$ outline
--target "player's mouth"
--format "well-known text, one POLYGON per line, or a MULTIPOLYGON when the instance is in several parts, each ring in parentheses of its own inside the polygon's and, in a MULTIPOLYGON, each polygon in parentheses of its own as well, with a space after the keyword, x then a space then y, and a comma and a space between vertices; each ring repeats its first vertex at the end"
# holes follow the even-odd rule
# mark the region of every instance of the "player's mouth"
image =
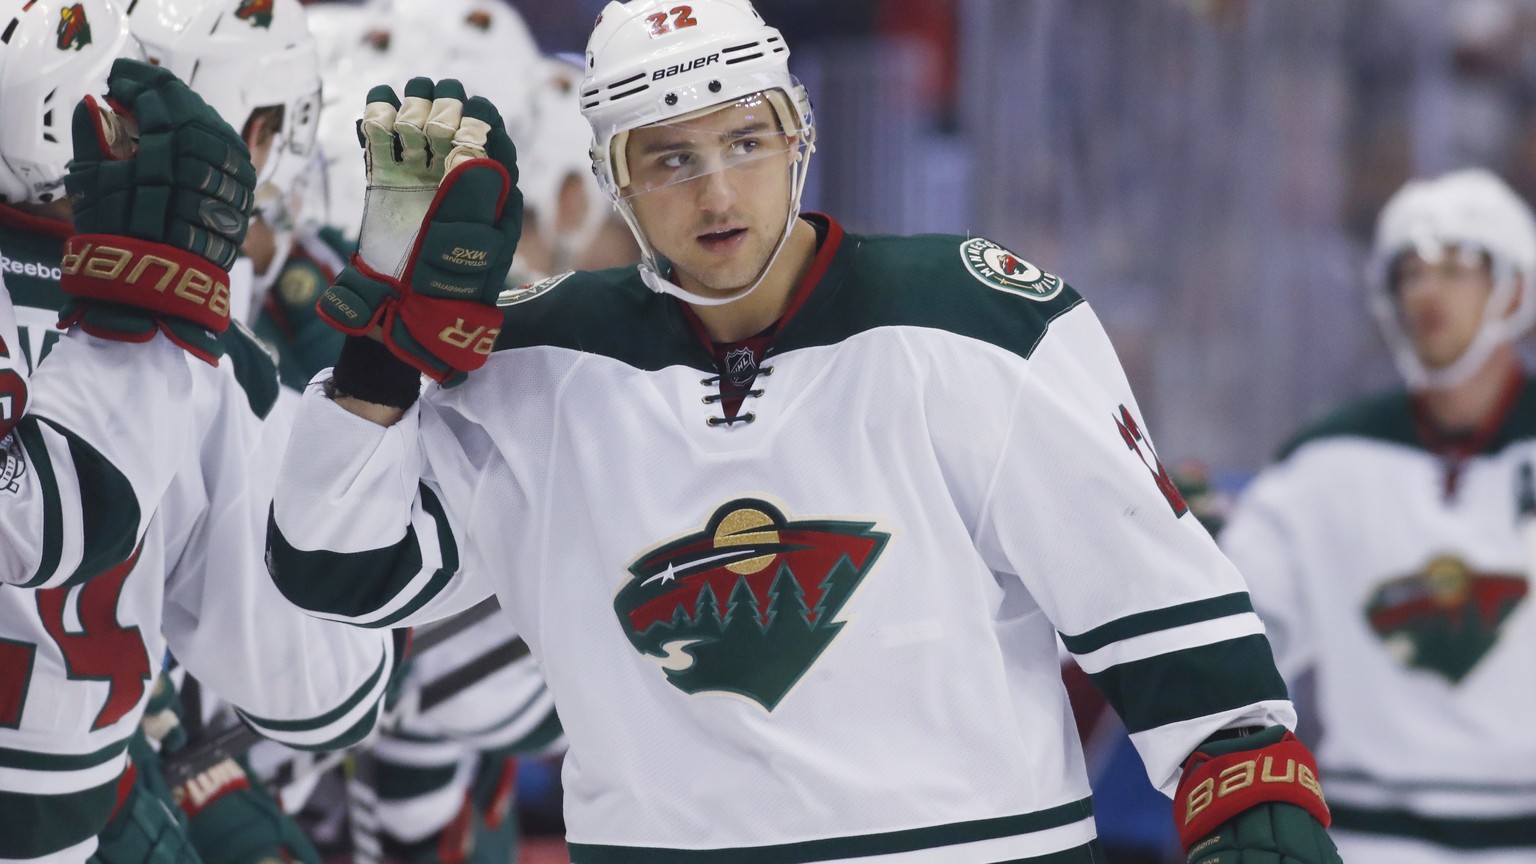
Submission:
POLYGON ((733 251, 744 243, 748 229, 744 228, 732 228, 725 230, 710 232, 698 235, 696 239, 705 250, 712 253, 723 253, 733 251))

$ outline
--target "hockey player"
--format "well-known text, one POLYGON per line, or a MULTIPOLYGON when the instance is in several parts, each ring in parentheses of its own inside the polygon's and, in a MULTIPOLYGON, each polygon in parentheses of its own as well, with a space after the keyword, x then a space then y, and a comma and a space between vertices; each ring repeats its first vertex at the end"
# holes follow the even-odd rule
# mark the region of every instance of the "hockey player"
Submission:
MULTIPOLYGON (((31 282, 15 299, 46 303, 62 275, 70 302, 70 329, 31 381, 31 406, 4 446, 10 481, 0 493, 0 581, 0 666, 0 859, 83 862, 111 813, 147 847, 174 842, 152 818, 153 803, 134 797, 124 753, 167 647, 203 681, 237 702, 256 729, 298 747, 339 747, 364 735, 372 725, 394 654, 388 637, 331 626, 294 614, 260 574, 260 528, 272 474, 261 465, 281 451, 286 427, 261 422, 277 413, 275 371, 266 355, 243 333, 227 330, 227 275, 255 176, 237 136, 169 74, 131 63, 114 82, 110 93, 138 125, 139 151, 96 104, 79 115, 71 201, 61 195, 71 142, 63 123, 80 96, 100 91, 110 58, 128 45, 126 20, 107 2, 18 4, 10 38, 0 50, 0 101, 11 118, 0 138, 7 226, 4 248, 27 250, 31 282), (162 306, 132 288, 142 279, 166 280, 162 306)), ((50 340, 21 338, 25 357, 36 359, 50 340)))
POLYGON ((1126 720, 1155 784, 1176 797, 1175 818, 1192 861, 1336 861, 1311 754, 1285 730, 1295 717, 1240 577, 1190 515, 1157 459, 1115 356, 1090 308, 1062 281, 987 239, 862 237, 798 206, 815 135, 808 98, 787 72, 787 46, 744 0, 608 4, 590 39, 581 93, 597 172, 645 253, 639 268, 558 276, 492 300, 518 233, 511 146, 479 103, 461 106, 453 82, 411 81, 402 100, 377 87, 363 117, 371 187, 359 254, 322 299, 321 310, 351 335, 333 372, 308 389, 281 476, 268 543, 274 577, 289 598, 321 615, 368 625, 432 619, 494 592, 541 662, 570 742, 563 775, 572 862, 846 861, 971 863, 1100 861, 1083 763, 1058 675, 1056 631, 1126 720), (455 155, 482 132, 489 158, 460 163, 455 155))
POLYGON ((1251 584, 1256 608, 1269 626, 1280 668, 1289 680, 1315 671, 1316 711, 1325 733, 1318 757, 1326 769, 1340 852, 1350 864, 1506 863, 1536 861, 1536 746, 1525 723, 1536 709, 1536 606, 1528 596, 1536 557, 1536 397, 1512 344, 1536 319, 1536 225, 1529 208, 1501 180, 1479 169, 1409 183, 1388 202, 1378 220, 1369 288, 1373 309, 1408 387, 1348 405, 1302 431, 1244 493, 1221 542, 1251 584))

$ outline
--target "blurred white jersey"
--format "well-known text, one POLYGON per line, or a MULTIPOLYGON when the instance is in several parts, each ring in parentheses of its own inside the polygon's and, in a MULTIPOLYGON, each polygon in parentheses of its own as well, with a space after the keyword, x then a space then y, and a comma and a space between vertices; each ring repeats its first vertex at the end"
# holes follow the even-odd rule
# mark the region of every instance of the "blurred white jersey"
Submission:
POLYGON ((1418 847, 1415 860, 1477 861, 1536 860, 1536 740, 1527 724, 1536 713, 1536 604, 1529 598, 1534 559, 1528 540, 1536 514, 1536 388, 1513 381, 1499 423, 1453 451, 1428 441, 1407 393, 1395 393, 1353 404, 1302 434, 1248 489, 1222 536, 1222 545, 1250 583, 1256 608, 1267 624, 1282 672, 1291 680, 1309 669, 1316 671, 1317 713, 1325 732, 1317 753, 1342 854, 1352 864, 1408 861, 1402 849, 1418 847))

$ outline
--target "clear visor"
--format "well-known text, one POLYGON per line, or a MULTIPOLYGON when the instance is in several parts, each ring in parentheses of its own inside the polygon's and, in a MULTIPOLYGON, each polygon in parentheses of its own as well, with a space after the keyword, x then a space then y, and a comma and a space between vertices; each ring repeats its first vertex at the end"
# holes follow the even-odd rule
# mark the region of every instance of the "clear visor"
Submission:
POLYGON ((659 123, 647 125, 615 137, 613 148, 622 158, 627 175, 619 196, 626 200, 726 171, 764 173, 787 170, 806 137, 805 130, 799 129, 786 96, 778 90, 760 92, 659 123))
POLYGON ((1399 252, 1390 260, 1387 276, 1388 292, 1395 295, 1428 281, 1438 280, 1456 283, 1477 280, 1488 280, 1491 276, 1491 257, 1485 250, 1469 244, 1445 243, 1431 239, 1419 239, 1414 245, 1399 252))

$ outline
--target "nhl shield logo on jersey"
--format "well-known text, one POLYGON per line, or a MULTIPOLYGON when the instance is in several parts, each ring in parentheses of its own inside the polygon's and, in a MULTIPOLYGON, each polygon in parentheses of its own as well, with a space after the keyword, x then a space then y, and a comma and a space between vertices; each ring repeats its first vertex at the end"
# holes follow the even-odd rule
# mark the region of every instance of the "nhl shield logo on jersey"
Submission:
POLYGON ((968 271, 980 281, 992 288, 1012 292, 1036 301, 1046 301, 1055 297, 1061 292, 1064 283, 1060 278, 1046 272, 997 244, 982 238, 973 238, 962 243, 960 247, 961 257, 968 271))
POLYGON ((742 695, 771 712, 818 659, 844 626, 838 615, 880 555, 890 535, 876 530, 873 522, 825 520, 789 521, 777 507, 763 500, 745 498, 729 502, 715 511, 704 530, 666 543, 641 555, 628 567, 632 577, 618 592, 613 605, 627 638, 638 651, 657 659, 670 683, 689 694, 711 691, 742 695))
POLYGON ((90 25, 82 4, 78 3, 60 10, 60 19, 56 32, 57 37, 56 44, 59 50, 80 50, 92 42, 90 25))
POLYGON ((725 371, 730 381, 739 386, 745 386, 753 380, 758 370, 758 363, 753 350, 749 347, 741 347, 727 352, 724 359, 725 371))
POLYGON ((253 26, 261 28, 270 28, 275 10, 275 0, 242 0, 234 13, 237 18, 248 22, 253 26))
POLYGON ((1386 582, 1372 595, 1366 610, 1370 625, 1397 658, 1407 666, 1435 672, 1455 684, 1465 677, 1497 642, 1502 625, 1528 593, 1528 581, 1520 575, 1477 572, 1458 556, 1442 555, 1431 559, 1419 573, 1386 582))
POLYGON ((20 479, 26 474, 26 463, 22 453, 18 434, 12 431, 0 438, 0 492, 15 493, 20 490, 20 479))

